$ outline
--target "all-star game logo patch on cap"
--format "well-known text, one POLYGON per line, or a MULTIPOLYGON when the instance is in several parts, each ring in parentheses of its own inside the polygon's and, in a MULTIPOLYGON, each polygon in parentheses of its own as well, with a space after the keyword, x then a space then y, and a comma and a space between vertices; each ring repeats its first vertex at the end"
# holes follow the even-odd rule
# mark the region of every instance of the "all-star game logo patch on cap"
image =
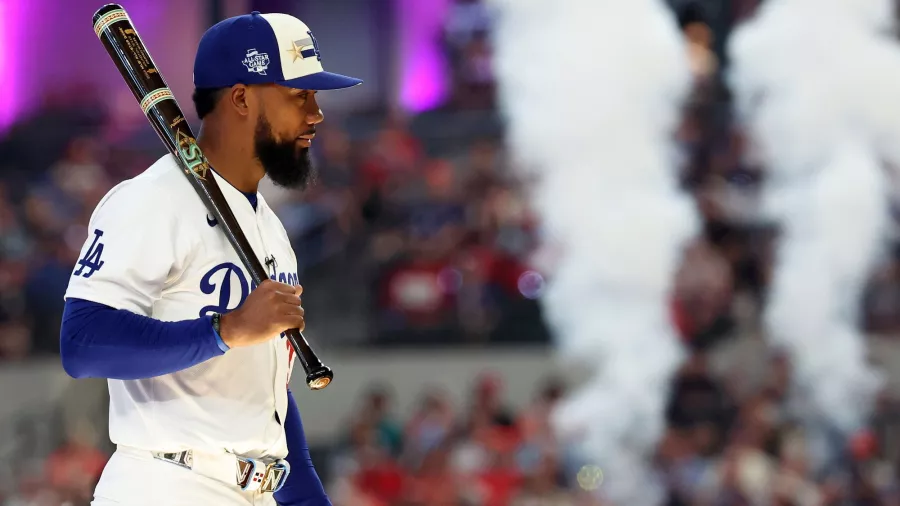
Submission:
POLYGON ((324 71, 322 64, 322 57, 316 38, 306 24, 293 16, 277 13, 265 14, 255 11, 250 14, 228 18, 211 27, 201 38, 195 58, 193 76, 194 85, 198 88, 212 88, 229 87, 239 83, 248 85, 272 83, 299 89, 328 90, 347 88, 361 84, 362 80, 355 78, 324 71))

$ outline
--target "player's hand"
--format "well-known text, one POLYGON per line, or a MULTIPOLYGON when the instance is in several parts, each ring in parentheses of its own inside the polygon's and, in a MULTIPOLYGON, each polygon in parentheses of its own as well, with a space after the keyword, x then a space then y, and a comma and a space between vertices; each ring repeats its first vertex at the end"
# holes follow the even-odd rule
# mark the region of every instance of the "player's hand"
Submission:
POLYGON ((304 314, 301 297, 303 287, 285 284, 266 279, 251 293, 239 308, 222 316, 220 322, 220 336, 226 345, 231 348, 255 345, 273 338, 288 329, 296 328, 302 331, 305 327, 304 314))

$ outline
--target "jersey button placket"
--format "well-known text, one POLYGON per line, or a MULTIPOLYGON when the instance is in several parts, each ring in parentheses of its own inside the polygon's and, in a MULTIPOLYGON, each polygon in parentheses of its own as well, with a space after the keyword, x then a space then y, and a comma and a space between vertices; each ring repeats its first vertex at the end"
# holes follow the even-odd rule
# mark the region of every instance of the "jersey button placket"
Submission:
MULTIPOLYGON (((286 377, 286 373, 282 373, 282 361, 279 360, 278 347, 285 346, 284 339, 280 337, 272 341, 272 346, 271 350, 275 364, 274 375, 272 379, 273 397, 273 411, 276 417, 283 419, 282 415, 278 413, 278 390, 279 378, 286 377)), ((261 205, 256 212, 256 218, 257 230, 264 253, 266 258, 272 257, 274 259, 274 255, 268 247, 265 237, 265 228, 263 220, 263 215, 264 209, 261 205)), ((277 260, 272 260, 271 271, 267 264, 267 274, 277 282, 277 260)), ((281 385, 286 389, 287 385, 281 385)))

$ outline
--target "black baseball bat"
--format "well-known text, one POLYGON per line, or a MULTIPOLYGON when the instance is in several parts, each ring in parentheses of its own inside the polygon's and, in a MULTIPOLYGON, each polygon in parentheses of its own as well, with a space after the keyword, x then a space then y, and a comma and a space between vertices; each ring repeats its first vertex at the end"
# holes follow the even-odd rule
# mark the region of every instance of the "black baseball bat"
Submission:
MULTIPOLYGON (((178 104, 124 8, 117 4, 106 4, 93 14, 94 30, 131 90, 154 129, 169 151, 174 156, 187 179, 197 192, 212 215, 217 219, 228 239, 257 286, 268 277, 264 268, 254 253, 214 178, 209 175, 209 163, 197 144, 196 139, 178 104)), ((285 332, 306 374, 307 385, 313 390, 320 390, 329 385, 333 378, 333 371, 323 364, 311 347, 303 334, 297 329, 290 329, 285 332)))

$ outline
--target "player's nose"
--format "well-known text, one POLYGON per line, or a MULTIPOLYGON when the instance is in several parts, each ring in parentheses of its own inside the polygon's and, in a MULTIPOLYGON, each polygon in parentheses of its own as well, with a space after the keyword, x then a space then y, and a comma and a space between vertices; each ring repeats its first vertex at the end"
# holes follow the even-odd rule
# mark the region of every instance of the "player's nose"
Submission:
POLYGON ((324 115, 320 109, 317 109, 316 112, 307 114, 306 119, 307 124, 314 126, 320 123, 324 120, 324 115))
POLYGON ((315 94, 310 94, 310 98, 306 102, 307 109, 306 120, 307 124, 315 126, 324 120, 324 115, 322 111, 318 106, 315 94))

